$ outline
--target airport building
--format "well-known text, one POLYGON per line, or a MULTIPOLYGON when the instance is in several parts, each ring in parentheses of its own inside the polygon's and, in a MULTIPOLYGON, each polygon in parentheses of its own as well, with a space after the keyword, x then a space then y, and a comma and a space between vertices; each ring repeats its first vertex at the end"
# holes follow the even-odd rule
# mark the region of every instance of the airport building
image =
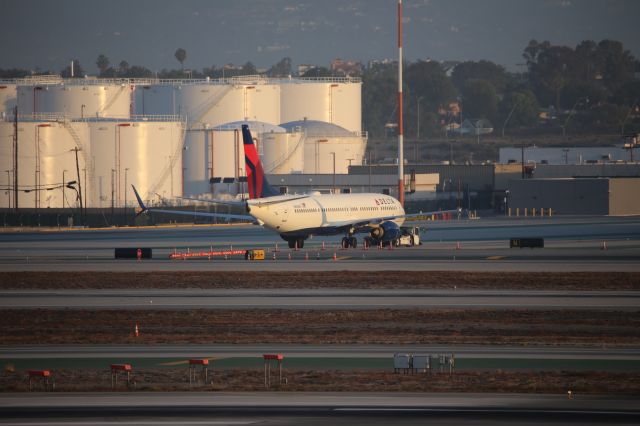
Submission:
POLYGON ((519 147, 508 147, 500 148, 499 153, 499 163, 506 164, 521 163, 523 155, 526 162, 538 164, 561 165, 577 165, 633 161, 631 150, 620 146, 588 147, 539 147, 533 146, 521 148, 519 147))
POLYGON ((513 215, 531 215, 534 211, 542 209, 551 209, 555 214, 568 215, 640 215, 640 178, 565 178, 563 179, 534 179, 514 180, 510 181, 506 201, 513 215))

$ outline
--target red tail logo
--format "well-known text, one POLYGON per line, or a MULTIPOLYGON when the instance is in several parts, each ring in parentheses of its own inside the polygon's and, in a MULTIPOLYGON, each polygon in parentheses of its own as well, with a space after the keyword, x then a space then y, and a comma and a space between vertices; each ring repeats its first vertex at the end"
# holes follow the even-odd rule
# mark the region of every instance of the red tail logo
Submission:
POLYGON ((243 143, 245 155, 246 170, 249 192, 249 199, 264 198, 279 195, 279 192, 274 190, 269 184, 265 176, 260 159, 252 138, 248 125, 242 125, 243 143))

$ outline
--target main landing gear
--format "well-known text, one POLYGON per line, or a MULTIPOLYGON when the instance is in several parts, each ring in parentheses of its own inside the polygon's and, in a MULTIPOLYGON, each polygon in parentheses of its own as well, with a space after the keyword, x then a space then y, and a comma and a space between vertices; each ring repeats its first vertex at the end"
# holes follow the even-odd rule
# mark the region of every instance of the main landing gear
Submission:
POLYGON ((343 237, 341 242, 341 246, 344 250, 350 247, 352 248, 356 248, 357 246, 357 241, 356 237, 352 236, 347 236, 343 237))
POLYGON ((296 249, 294 248, 302 249, 304 246, 304 238, 288 238, 287 240, 289 249, 296 249))

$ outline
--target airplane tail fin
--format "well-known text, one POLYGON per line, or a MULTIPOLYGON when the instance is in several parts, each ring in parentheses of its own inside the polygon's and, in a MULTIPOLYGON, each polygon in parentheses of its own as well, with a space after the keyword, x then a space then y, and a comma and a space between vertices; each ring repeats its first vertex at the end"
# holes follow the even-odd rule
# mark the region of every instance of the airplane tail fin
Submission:
POLYGON ((134 185, 131 185, 133 189, 134 193, 140 207, 140 211, 137 212, 136 217, 144 213, 148 210, 146 206, 144 204, 134 185))
POLYGON ((246 170, 249 192, 249 199, 264 198, 280 195, 279 191, 270 186, 267 180, 249 129, 248 125, 242 125, 243 144, 245 156, 246 170))

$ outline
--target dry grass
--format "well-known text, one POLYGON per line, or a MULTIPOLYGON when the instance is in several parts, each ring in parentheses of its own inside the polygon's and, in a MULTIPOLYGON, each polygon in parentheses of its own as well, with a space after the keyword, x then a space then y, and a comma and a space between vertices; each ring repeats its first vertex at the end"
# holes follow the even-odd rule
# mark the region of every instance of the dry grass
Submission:
MULTIPOLYGON (((575 394, 640 395, 640 373, 578 372, 557 371, 537 372, 507 372, 501 371, 479 372, 457 372, 452 375, 446 373, 406 375, 374 370, 340 371, 285 370, 282 375, 288 380, 286 385, 277 385, 277 375, 272 374, 272 390, 280 391, 373 392, 505 392, 565 394, 570 389, 575 394)), ((186 368, 142 369, 134 371, 133 378, 136 387, 130 390, 145 391, 186 391, 190 390, 205 391, 265 391, 263 370, 259 369, 244 370, 236 369, 214 371, 212 384, 201 383, 190 389, 186 368)), ((111 379, 109 370, 53 370, 57 391, 111 391, 111 379)), ((25 372, 5 373, 0 378, 0 391, 28 391, 28 382, 25 372)), ((127 386, 120 380, 118 389, 125 390, 127 386)))
POLYGON ((640 273, 612 273, 608 272, 568 273, 477 272, 463 272, 441 271, 426 272, 388 271, 364 272, 349 271, 325 272, 293 272, 150 272, 146 273, 116 272, 0 272, 0 289, 133 289, 156 288, 186 289, 190 288, 209 289, 278 288, 402 288, 449 289, 455 285, 459 289, 597 290, 640 290, 640 273))
POLYGON ((595 310, 538 310, 446 309, 438 310, 416 309, 343 310, 137 310, 33 310, 1 310, 0 340, 5 344, 175 344, 252 343, 365 344, 508 344, 519 345, 534 344, 599 346, 604 345, 630 346, 640 344, 640 316, 628 312, 595 310), (140 328, 140 338, 132 337, 133 328, 136 321, 140 328))

